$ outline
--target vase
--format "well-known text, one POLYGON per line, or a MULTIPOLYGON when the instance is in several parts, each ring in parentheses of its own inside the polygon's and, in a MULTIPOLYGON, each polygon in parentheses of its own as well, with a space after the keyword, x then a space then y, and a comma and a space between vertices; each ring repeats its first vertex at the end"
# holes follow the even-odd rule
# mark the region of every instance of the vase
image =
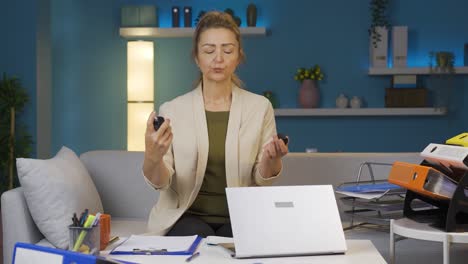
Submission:
POLYGON ((335 101, 337 109, 338 108, 347 108, 348 106, 348 99, 344 94, 340 94, 336 99, 335 101))
POLYGON ((361 108, 362 106, 362 102, 361 98, 357 96, 353 96, 351 100, 350 99, 350 104, 351 108, 361 108))
POLYGON ((303 81, 299 90, 299 94, 298 98, 299 104, 302 108, 314 108, 318 107, 318 105, 320 97, 317 82, 314 80, 310 80, 308 79, 303 81))
POLYGON ((254 27, 256 26, 257 14, 257 9, 255 5, 253 4, 249 4, 247 10, 246 19, 247 17, 247 26, 250 27, 254 27))

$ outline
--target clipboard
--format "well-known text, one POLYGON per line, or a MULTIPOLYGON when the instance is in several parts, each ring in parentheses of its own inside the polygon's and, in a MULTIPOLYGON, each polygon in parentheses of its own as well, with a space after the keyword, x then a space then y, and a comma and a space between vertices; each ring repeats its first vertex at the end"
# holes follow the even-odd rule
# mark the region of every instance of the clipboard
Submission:
MULTIPOLYGON (((113 249, 110 253, 112 255, 192 255, 196 250, 202 239, 202 236, 197 236, 194 240, 186 250, 177 250, 173 251, 163 248, 152 248, 142 247, 134 248, 131 250, 119 250, 120 246, 128 241, 131 237, 123 242, 118 246, 113 249)), ((172 237, 158 236, 146 236, 149 238, 159 239, 160 240, 169 239, 172 237)))
POLYGON ((20 242, 15 244, 13 255, 12 264, 38 263, 59 264, 77 263, 84 264, 137 264, 137 263, 112 259, 98 256, 84 254, 77 252, 47 247, 31 244, 20 242))

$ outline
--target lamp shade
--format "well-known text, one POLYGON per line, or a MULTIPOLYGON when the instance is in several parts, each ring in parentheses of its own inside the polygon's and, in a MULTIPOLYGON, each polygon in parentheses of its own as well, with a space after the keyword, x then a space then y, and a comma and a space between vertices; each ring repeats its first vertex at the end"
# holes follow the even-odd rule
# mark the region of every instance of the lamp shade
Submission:
POLYGON ((150 41, 131 41, 127 43, 127 91, 128 101, 154 101, 154 44, 150 41))
POLYGON ((128 103, 128 107, 127 136, 127 149, 130 151, 145 151, 145 140, 146 122, 151 111, 153 111, 154 105, 153 103, 128 103))
POLYGON ((127 43, 127 111, 128 115, 127 120, 127 149, 130 151, 145 151, 145 139, 146 121, 149 115, 154 108, 154 44, 150 41, 131 41, 127 43))

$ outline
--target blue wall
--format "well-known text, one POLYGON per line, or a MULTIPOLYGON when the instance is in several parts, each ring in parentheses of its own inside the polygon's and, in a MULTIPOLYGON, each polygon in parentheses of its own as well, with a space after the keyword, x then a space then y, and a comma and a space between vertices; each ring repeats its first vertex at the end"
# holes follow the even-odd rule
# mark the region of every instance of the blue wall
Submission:
MULTIPOLYGON (((272 35, 244 39, 247 62, 239 68, 239 74, 249 90, 259 93, 271 89, 280 99, 280 107, 285 108, 295 108, 299 84, 293 80, 293 74, 298 67, 320 64, 327 75, 326 79, 320 84, 322 96, 321 107, 333 107, 336 97, 341 93, 351 96, 356 95, 364 98, 368 107, 384 107, 384 88, 390 84, 390 77, 368 76, 368 39, 367 30, 369 23, 368 1, 348 1, 344 0, 322 1, 298 0, 293 1, 249 0, 227 1, 212 0, 198 1, 132 1, 128 0, 72 1, 52 0, 53 103, 53 152, 65 144, 79 153, 94 149, 126 149, 126 41, 118 36, 120 7, 127 4, 157 4, 161 27, 170 27, 170 6, 193 6, 194 18, 200 10, 233 8, 245 24, 245 7, 252 1, 259 7, 259 25, 269 27, 272 35)), ((315 147, 324 152, 344 151, 348 152, 381 151, 419 151, 430 142, 442 142, 449 137, 466 130, 466 118, 461 115, 468 112, 466 77, 457 75, 453 91, 449 115, 440 117, 277 117, 278 130, 291 135, 290 151, 303 151, 307 147, 315 147)), ((419 1, 393 0, 391 7, 391 21, 393 25, 408 25, 410 30, 410 50, 409 54, 410 66, 427 66, 427 53, 432 50, 450 50, 455 52, 459 66, 463 56, 463 44, 468 41, 468 17, 462 12, 468 8, 468 2, 453 0, 443 2, 435 0, 424 1, 424 9, 419 1)), ((155 39, 155 80, 156 108, 163 102, 190 90, 198 71, 190 59, 191 39, 155 39)))
POLYGON ((22 85, 29 95, 29 102, 25 107, 24 112, 18 114, 18 123, 26 126, 34 141, 36 140, 36 49, 36 12, 37 10, 36 1, 32 0, 22 0, 12 1, 2 0, 0 3, 0 31, 3 35, 0 39, 0 72, 2 79, 5 72, 10 77, 15 76, 19 78, 22 85))

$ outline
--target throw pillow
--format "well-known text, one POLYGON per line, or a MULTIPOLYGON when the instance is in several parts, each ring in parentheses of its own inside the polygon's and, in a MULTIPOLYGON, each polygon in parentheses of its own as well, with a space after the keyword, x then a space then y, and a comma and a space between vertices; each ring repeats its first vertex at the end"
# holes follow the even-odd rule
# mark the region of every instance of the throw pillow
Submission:
POLYGON ((90 213, 103 212, 102 203, 96 188, 88 172, 75 153, 67 147, 62 147, 60 151, 53 158, 46 160, 19 158, 16 160, 19 180, 22 187, 27 204, 32 217, 35 223, 41 232, 50 243, 59 248, 65 249, 68 248, 69 238, 68 226, 72 223, 72 216, 76 211, 78 218, 83 210, 88 208, 90 213))

